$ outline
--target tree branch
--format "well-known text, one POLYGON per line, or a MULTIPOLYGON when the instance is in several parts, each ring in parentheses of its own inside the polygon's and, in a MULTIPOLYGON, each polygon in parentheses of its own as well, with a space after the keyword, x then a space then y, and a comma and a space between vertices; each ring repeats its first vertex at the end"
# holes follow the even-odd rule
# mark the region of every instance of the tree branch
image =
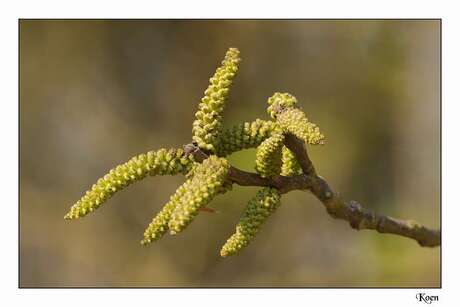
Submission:
MULTIPOLYGON (((278 189, 281 194, 294 190, 308 190, 318 198, 323 204, 330 215, 335 218, 348 221, 351 227, 357 230, 366 229, 375 230, 381 233, 388 233, 406 237, 416 240, 422 247, 435 247, 441 245, 441 235, 440 230, 432 230, 412 220, 401 220, 386 216, 374 213, 365 209, 357 201, 344 201, 337 192, 334 192, 327 182, 317 174, 313 164, 310 159, 306 150, 303 142, 296 137, 290 134, 286 134, 285 137, 284 145, 291 150, 302 168, 303 174, 294 176, 277 176, 273 178, 263 178, 259 174, 247 172, 231 166, 229 171, 228 178, 232 182, 242 186, 253 186, 274 187, 278 189)), ((194 144, 188 144, 184 146, 184 151, 188 154, 193 154, 195 161, 200 163, 209 156, 194 144)))

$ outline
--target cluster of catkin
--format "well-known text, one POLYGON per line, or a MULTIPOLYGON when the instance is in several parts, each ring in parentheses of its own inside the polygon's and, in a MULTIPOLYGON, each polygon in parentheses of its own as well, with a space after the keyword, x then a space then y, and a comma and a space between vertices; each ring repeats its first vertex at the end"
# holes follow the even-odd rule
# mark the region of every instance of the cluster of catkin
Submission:
MULTIPOLYGON (((323 144, 324 138, 317 126, 309 121, 302 110, 298 107, 296 98, 288 93, 276 93, 268 99, 268 106, 267 110, 272 120, 257 120, 240 124, 225 130, 222 123, 223 113, 230 88, 241 61, 238 49, 230 48, 220 66, 213 75, 195 114, 192 130, 194 144, 208 156, 201 164, 195 161, 193 155, 181 149, 162 149, 137 156, 111 170, 87 191, 85 195, 71 207, 70 211, 65 215, 65 219, 74 219, 82 217, 96 209, 116 193, 132 183, 139 181, 148 176, 184 174, 187 179, 174 193, 145 230, 142 244, 148 244, 161 238, 165 233, 176 234, 182 231, 189 225, 202 209, 208 205, 217 195, 231 190, 232 182, 228 179, 229 163, 225 157, 243 149, 256 148, 255 170, 264 178, 272 178, 276 176, 291 176, 301 174, 301 169, 293 154, 284 144, 285 135, 290 133, 310 145, 323 144)), ((224 257, 234 254, 249 244, 269 216, 279 207, 281 196, 275 187, 264 187, 249 202, 234 232, 226 242, 219 253, 224 257)))

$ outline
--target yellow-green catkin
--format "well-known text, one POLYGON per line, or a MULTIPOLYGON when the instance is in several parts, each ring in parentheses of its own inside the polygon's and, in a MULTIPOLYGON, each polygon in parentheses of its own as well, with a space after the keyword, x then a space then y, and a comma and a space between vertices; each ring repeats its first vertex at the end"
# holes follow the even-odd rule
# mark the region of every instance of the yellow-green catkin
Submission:
POLYGON ((267 219, 280 205, 280 195, 277 189, 271 188, 265 188, 258 191, 257 195, 254 198, 250 200, 242 217, 236 227, 236 231, 227 241, 220 251, 220 256, 225 257, 234 254, 249 244, 250 242, 261 228, 263 224, 267 219))
POLYGON ((255 169, 262 177, 269 178, 280 174, 281 170, 282 158, 282 152, 284 137, 281 131, 276 131, 268 138, 261 143, 257 148, 256 154, 255 169))
POLYGON ((168 224, 171 234, 176 234, 185 229, 198 213, 199 209, 208 204, 214 197, 220 193, 223 193, 230 188, 226 181, 229 168, 229 162, 224 158, 220 158, 212 154, 210 157, 203 161, 203 163, 196 167, 192 178, 185 183, 185 192, 180 198, 177 205, 172 214, 168 224))
POLYGON ((192 178, 194 174, 196 169, 200 164, 201 163, 198 163, 194 162, 194 164, 193 162, 189 168, 189 170, 185 175, 186 179, 188 179, 192 178))
POLYGON ((276 119, 278 113, 282 110, 288 108, 296 107, 297 105, 297 98, 292 95, 288 93, 285 93, 275 92, 268 100, 269 107, 267 109, 268 114, 274 119, 276 119))
POLYGON ((299 138, 308 144, 315 145, 324 143, 324 136, 320 131, 318 126, 313 123, 309 122, 303 111, 297 107, 297 99, 293 96, 287 93, 276 93, 268 99, 269 106, 267 110, 271 117, 277 120, 278 123, 284 132, 287 132, 292 134, 299 138))
POLYGON ((168 224, 172 214, 175 208, 176 208, 184 194, 185 194, 190 184, 191 179, 189 179, 177 189, 175 193, 171 196, 169 201, 162 209, 153 219, 144 232, 144 238, 140 243, 145 245, 161 238, 166 232, 169 229, 168 224))
POLYGON ((290 151, 287 147, 283 146, 282 151, 282 160, 281 175, 285 176, 289 176, 298 175, 302 173, 301 167, 300 166, 294 155, 291 150, 290 151))
POLYGON ((291 108, 282 112, 278 115, 277 119, 283 131, 288 132, 294 135, 305 142, 305 143, 313 145, 324 144, 325 137, 320 131, 318 126, 308 121, 304 113, 299 109, 295 108, 291 108))
POLYGON ((133 183, 141 180, 147 176, 186 174, 193 163, 193 155, 186 155, 182 149, 161 149, 156 151, 151 151, 146 154, 142 154, 132 158, 127 162, 116 167, 109 171, 104 177, 100 178, 84 196, 72 206, 69 212, 65 215, 64 219, 76 219, 94 211, 117 192, 123 189, 127 186, 133 183))
POLYGON ((227 97, 228 97, 230 86, 235 75, 238 69, 238 65, 240 61, 238 48, 229 48, 221 65, 216 71, 213 77, 210 78, 210 84, 204 93, 205 95, 201 100, 196 113, 196 120, 194 121, 192 130, 193 136, 193 140, 197 143, 200 148, 214 153, 217 147, 218 137, 222 129, 222 115, 227 97))
POLYGON ((267 121, 256 119, 255 121, 242 123, 243 124, 236 125, 229 129, 224 130, 222 134, 219 137, 219 146, 217 149, 217 156, 226 156, 238 151, 245 149, 254 148, 260 145, 264 140, 268 138, 276 127, 276 123, 272 121, 267 121))

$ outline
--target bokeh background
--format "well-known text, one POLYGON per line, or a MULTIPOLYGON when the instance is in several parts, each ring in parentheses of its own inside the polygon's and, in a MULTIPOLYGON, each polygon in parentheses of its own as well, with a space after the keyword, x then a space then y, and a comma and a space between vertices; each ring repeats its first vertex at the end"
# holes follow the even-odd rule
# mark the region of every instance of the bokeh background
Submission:
MULTIPOLYGON (((279 21, 260 20, 224 21, 136 20, 132 21, 64 20, 20 20, 20 286, 25 287, 268 287, 436 287, 440 285, 440 248, 421 248, 415 241, 372 231, 355 231, 345 222, 332 219, 318 201, 306 192, 293 192, 283 196, 283 206, 270 219, 252 244, 237 256, 221 259, 218 254, 221 246, 231 234, 247 202, 258 188, 235 186, 233 192, 218 197, 212 204, 220 213, 202 213, 180 236, 168 236, 146 248, 139 244, 144 228, 183 180, 180 176, 148 178, 119 193, 92 215, 77 221, 63 221, 63 214, 107 170, 137 154, 162 147, 176 147, 190 142, 195 109, 211 76, 228 47, 239 47, 243 61, 234 84, 225 114, 225 125, 267 117, 265 100, 276 91, 287 91, 296 96, 312 121, 318 124, 327 137, 327 145, 309 149, 316 168, 345 198, 358 200, 370 209, 399 218, 415 219, 430 227, 440 227, 440 22, 431 20, 279 21)), ((246 150, 230 157, 232 164, 247 170, 253 169, 254 150, 246 150)))

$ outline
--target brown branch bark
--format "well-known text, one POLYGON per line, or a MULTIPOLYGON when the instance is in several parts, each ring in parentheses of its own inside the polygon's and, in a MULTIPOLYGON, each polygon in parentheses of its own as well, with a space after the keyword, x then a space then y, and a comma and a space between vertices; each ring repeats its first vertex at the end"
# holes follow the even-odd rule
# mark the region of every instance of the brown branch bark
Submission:
MULTIPOLYGON (((308 190, 318 198, 332 217, 348 221, 351 227, 357 230, 366 229, 375 230, 381 233, 386 233, 398 235, 416 240, 420 246, 427 247, 435 247, 441 245, 441 235, 440 230, 436 230, 430 229, 412 220, 400 220, 387 216, 374 213, 365 209, 357 201, 344 201, 330 186, 324 179, 317 175, 315 168, 308 155, 303 142, 296 137, 290 134, 286 134, 284 144, 288 148, 293 152, 302 169, 303 174, 289 177, 281 176, 277 176, 274 178, 264 178, 257 174, 244 171, 231 166, 229 171, 228 178, 232 182, 242 186, 268 186, 277 188, 281 194, 294 190, 308 190)), ((185 152, 194 156, 195 161, 201 162, 209 156, 192 143, 184 146, 185 152)))

